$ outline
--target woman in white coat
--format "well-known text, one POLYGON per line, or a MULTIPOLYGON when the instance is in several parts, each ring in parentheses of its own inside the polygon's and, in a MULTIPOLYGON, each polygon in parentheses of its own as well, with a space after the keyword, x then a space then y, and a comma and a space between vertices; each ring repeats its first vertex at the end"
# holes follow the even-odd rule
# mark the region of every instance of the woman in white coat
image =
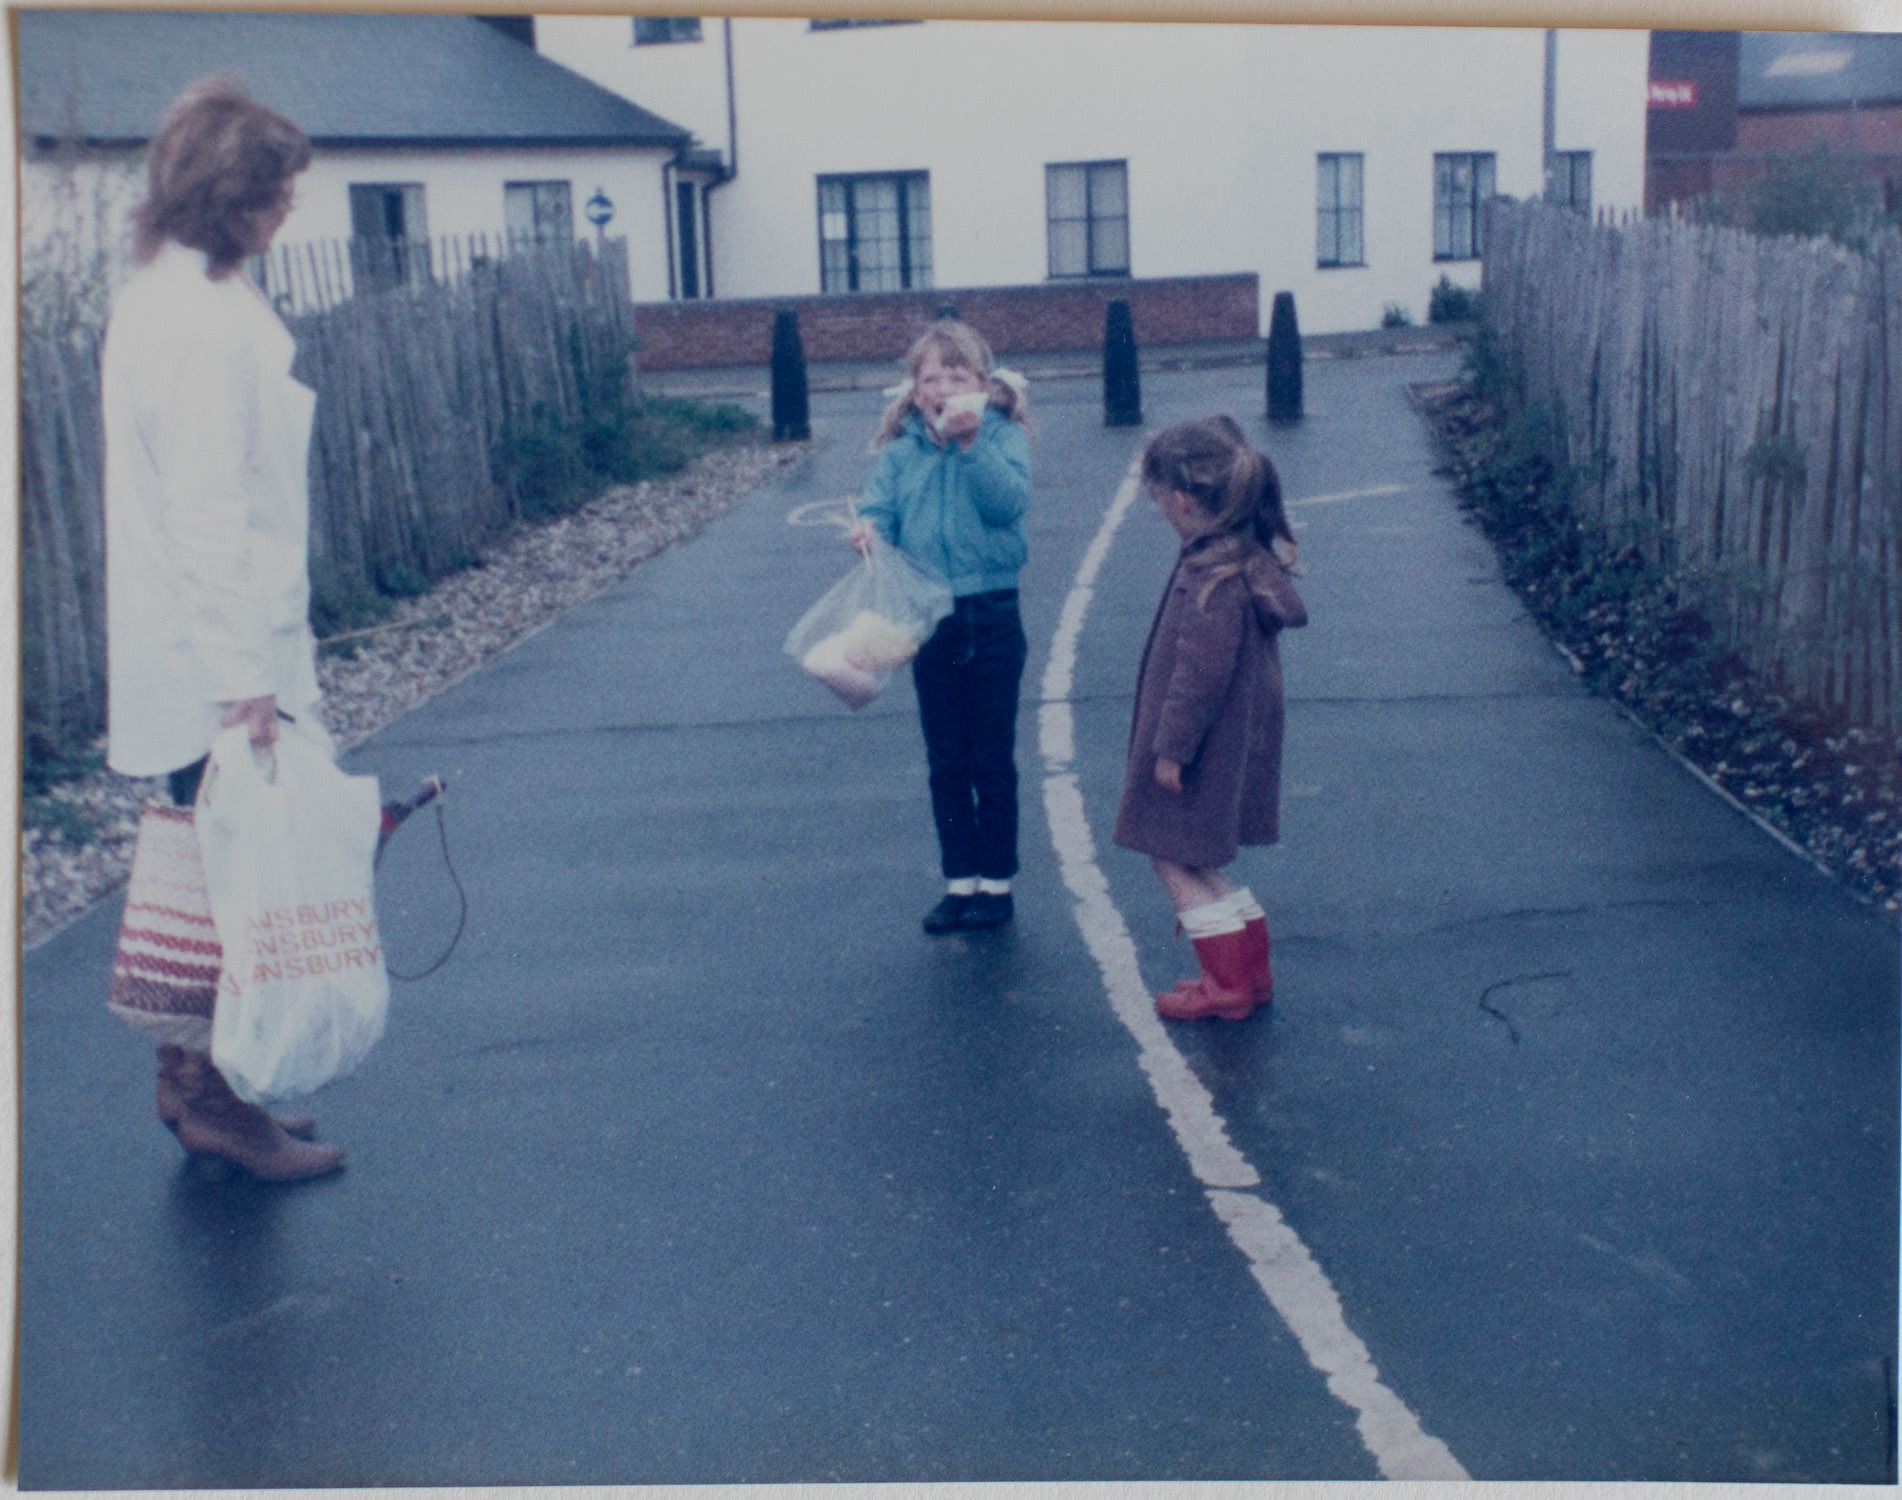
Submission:
MULTIPOLYGON (((309 624, 307 455, 315 395, 290 376, 294 342, 241 263, 267 249, 291 208, 294 178, 310 163, 304 132, 221 75, 195 84, 175 101, 148 150, 149 194, 136 212, 138 269, 115 298, 103 359, 110 766, 132 776, 168 775, 173 804, 193 804, 211 742, 222 727, 246 724, 254 747, 274 744, 280 712, 320 727, 313 639, 309 624)), ((139 969, 116 966, 110 1006, 159 1042, 158 1113, 190 1153, 228 1158, 267 1180, 291 1181, 337 1170, 342 1150, 311 1142, 309 1119, 279 1119, 234 1095, 208 1054, 217 971, 189 965, 215 933, 153 931, 163 952, 139 969)))

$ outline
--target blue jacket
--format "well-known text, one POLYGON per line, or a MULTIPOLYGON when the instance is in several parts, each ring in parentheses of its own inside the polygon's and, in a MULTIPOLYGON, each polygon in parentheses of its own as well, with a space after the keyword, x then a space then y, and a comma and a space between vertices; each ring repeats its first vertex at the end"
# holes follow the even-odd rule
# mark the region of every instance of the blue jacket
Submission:
POLYGON ((890 544, 944 575, 956 596, 1014 588, 1028 552, 1020 523, 1030 498, 1030 465, 1025 428, 994 409, 985 411, 976 440, 968 451, 934 444, 922 416, 914 414, 900 432, 883 447, 859 510, 890 544))

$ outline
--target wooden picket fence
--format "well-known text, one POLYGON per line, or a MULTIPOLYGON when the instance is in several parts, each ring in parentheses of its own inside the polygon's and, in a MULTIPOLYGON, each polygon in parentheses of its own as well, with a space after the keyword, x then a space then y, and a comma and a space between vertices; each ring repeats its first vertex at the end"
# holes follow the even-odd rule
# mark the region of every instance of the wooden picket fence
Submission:
POLYGON ((1902 246, 1892 230, 1863 255, 1821 240, 1773 239, 1673 218, 1597 222, 1544 204, 1495 200, 1487 223, 1484 294, 1487 322, 1522 370, 1526 399, 1548 411, 1556 451, 1577 471, 1580 517, 1614 545, 1630 545, 1680 580, 1727 645, 1774 688, 1823 713, 1864 727, 1902 728, 1902 246))
POLYGON ((28 743, 42 753, 78 755, 103 729, 105 678, 103 439, 100 421, 100 334, 95 330, 36 331, 30 326, 22 331, 19 449, 21 484, 20 541, 22 726, 28 743))
MULTIPOLYGON (((309 469, 312 573, 390 590, 422 585, 474 560, 484 540, 519 518, 520 506, 497 471, 496 454, 522 434, 578 422, 629 378, 633 335, 623 243, 578 243, 498 258, 453 279, 431 279, 361 295, 286 321, 297 341, 296 376, 319 393, 309 469)), ((105 725, 103 454, 99 388, 100 336, 95 330, 36 335, 30 320, 21 339, 22 714, 29 745, 39 754, 79 754, 95 741, 105 725)))
MULTIPOLYGON (((421 238, 358 237, 280 244, 248 263, 249 272, 284 317, 298 317, 339 306, 362 294, 458 285, 514 258, 542 259, 587 247, 576 241, 545 235, 474 232, 421 238)), ((597 246, 624 246, 624 241, 597 241, 597 246)))

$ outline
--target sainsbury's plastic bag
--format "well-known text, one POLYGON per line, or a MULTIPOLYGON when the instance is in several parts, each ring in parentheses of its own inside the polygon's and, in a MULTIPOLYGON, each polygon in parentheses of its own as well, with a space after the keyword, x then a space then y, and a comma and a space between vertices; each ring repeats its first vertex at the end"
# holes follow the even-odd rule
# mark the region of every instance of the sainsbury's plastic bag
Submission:
POLYGON ((388 986, 373 902, 372 865, 382 818, 376 778, 347 775, 336 766, 322 728, 283 722, 274 748, 253 750, 243 724, 221 732, 213 745, 194 815, 212 913, 223 955, 212 1023, 212 1059, 237 1093, 254 1103, 306 1093, 356 1069, 384 1031, 388 986))
POLYGON ((862 707, 881 692, 895 669, 911 659, 954 605, 950 587, 942 578, 914 562, 897 548, 876 540, 860 565, 818 600, 789 633, 783 649, 853 709, 862 707))

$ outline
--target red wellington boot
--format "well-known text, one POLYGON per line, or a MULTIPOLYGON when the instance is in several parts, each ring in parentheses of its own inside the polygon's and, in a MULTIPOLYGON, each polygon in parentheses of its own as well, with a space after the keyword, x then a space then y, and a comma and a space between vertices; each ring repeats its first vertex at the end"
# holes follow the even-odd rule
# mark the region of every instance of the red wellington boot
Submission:
POLYGON ((1260 1005, 1268 1004, 1272 998, 1273 982, 1270 966, 1270 939, 1264 916, 1247 920, 1243 932, 1248 941, 1246 952, 1247 973, 1253 988, 1255 1004, 1260 1005))
POLYGON ((1189 1020, 1213 1017, 1235 1020, 1246 1019, 1256 1004, 1249 935, 1245 929, 1193 940, 1202 973, 1155 998, 1157 1013, 1167 1019, 1189 1020))

